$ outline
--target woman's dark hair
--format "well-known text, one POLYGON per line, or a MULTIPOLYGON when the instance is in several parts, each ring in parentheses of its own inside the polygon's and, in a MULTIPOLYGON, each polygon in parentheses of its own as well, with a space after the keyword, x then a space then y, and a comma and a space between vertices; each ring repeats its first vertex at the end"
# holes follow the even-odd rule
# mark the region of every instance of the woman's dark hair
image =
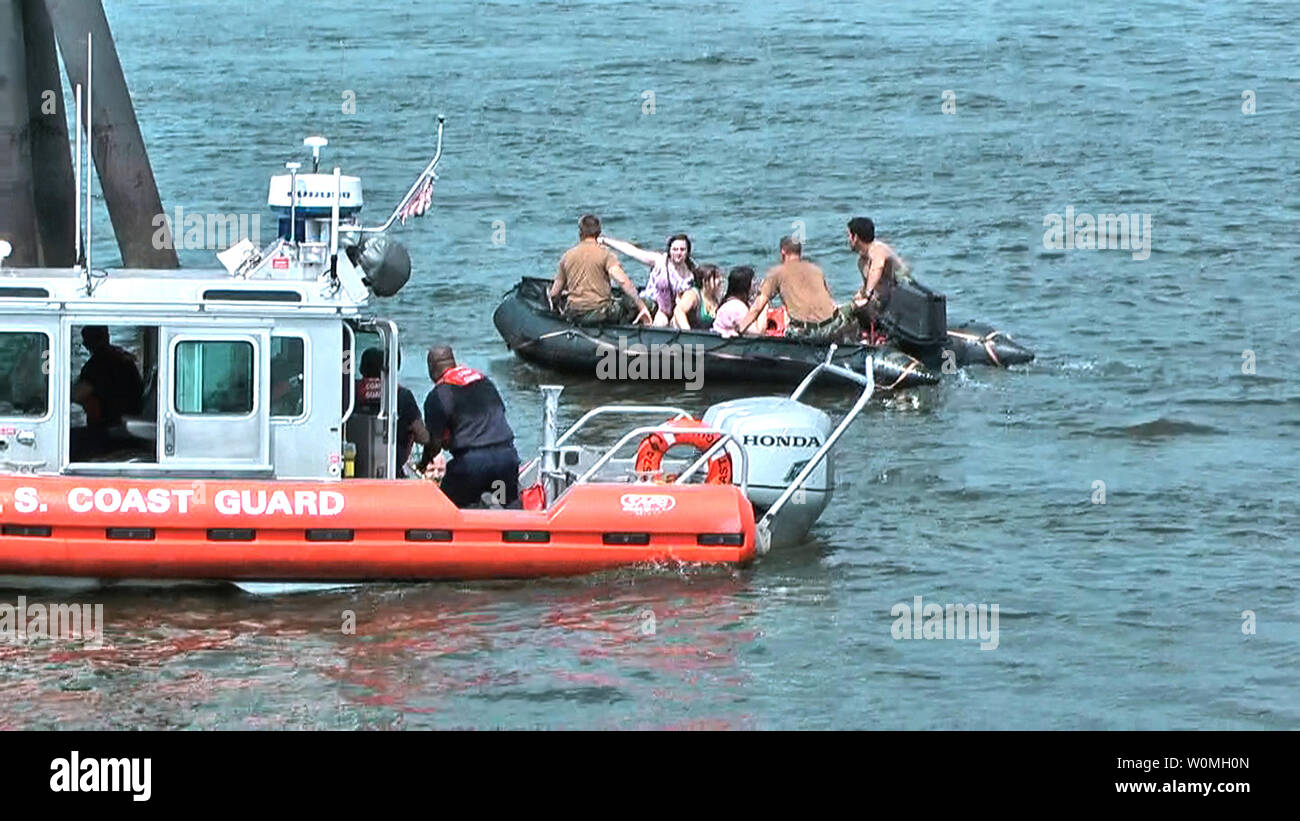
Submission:
POLYGON ((672 244, 680 239, 686 243, 686 252, 685 263, 687 268, 696 278, 697 284, 699 280, 696 271, 696 266, 692 258, 692 244, 688 235, 684 234, 676 234, 667 238, 664 252, 666 257, 670 255, 672 244))
POLYGON ((748 266, 739 266, 732 269, 729 274, 726 294, 724 299, 737 298, 748 304, 755 272, 753 268, 748 266))
POLYGON ((696 288, 703 289, 705 283, 708 278, 713 275, 723 276, 723 272, 719 266, 708 263, 704 263, 693 269, 694 283, 696 288))

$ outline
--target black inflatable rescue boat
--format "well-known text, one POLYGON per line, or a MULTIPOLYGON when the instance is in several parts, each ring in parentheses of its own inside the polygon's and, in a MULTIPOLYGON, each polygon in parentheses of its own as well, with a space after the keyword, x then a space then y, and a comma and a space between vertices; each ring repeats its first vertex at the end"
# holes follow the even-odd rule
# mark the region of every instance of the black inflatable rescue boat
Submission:
MULTIPOLYGON (((547 294, 551 279, 527 277, 509 291, 495 311, 492 320, 509 348, 521 358, 551 369, 585 374, 604 379, 640 379, 685 381, 696 380, 797 384, 816 365, 825 361, 830 346, 782 336, 750 336, 726 338, 709 331, 629 325, 577 326, 550 308, 547 294)), ((831 362, 861 373, 868 355, 874 355, 874 377, 878 388, 894 390, 938 383, 938 372, 916 357, 889 345, 850 344, 837 346, 831 362)))

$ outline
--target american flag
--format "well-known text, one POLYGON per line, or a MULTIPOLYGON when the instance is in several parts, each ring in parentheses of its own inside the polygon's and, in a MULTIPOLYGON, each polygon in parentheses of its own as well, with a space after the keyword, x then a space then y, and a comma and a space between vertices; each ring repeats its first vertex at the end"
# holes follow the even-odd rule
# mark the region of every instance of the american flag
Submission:
POLYGON ((433 191, 433 177, 430 175, 425 177, 423 182, 412 195, 405 205, 399 211, 400 222, 404 225, 409 217, 415 217, 422 216, 431 206, 433 191))

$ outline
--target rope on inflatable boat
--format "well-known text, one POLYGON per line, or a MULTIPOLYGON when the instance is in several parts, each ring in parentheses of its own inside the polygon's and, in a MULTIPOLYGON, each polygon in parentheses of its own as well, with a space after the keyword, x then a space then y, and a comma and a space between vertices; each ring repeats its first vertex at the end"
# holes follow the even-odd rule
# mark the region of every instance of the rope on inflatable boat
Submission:
POLYGON ((545 340, 558 336, 577 335, 597 345, 613 349, 618 347, 613 344, 593 337, 579 330, 575 327, 567 328, 546 333, 533 339, 526 341, 517 347, 516 350, 529 346, 537 344, 545 340))
POLYGON ((977 342, 981 344, 994 364, 1000 367, 1003 366, 1000 360, 993 349, 992 344, 998 338, 1002 336, 1001 330, 994 330, 982 337, 972 334, 949 330, 947 335, 956 337, 964 340, 977 342))
POLYGON ((912 359, 911 361, 894 382, 885 388, 888 390, 892 390, 898 386, 904 379, 914 371, 919 363, 917 359, 912 359))

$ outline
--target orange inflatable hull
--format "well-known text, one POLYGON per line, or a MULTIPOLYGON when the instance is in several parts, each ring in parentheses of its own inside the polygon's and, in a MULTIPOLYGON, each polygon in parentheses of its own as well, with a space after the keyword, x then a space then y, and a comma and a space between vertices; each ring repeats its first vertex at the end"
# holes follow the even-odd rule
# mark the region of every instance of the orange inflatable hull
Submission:
POLYGON ((432 483, 417 481, 352 480, 335 483, 231 480, 167 481, 145 479, 2 477, 0 487, 0 575, 251 581, 349 581, 515 578, 578 574, 651 562, 739 564, 755 556, 755 525, 752 507, 739 488, 727 484, 682 486, 587 484, 574 486, 548 510, 458 510, 432 483))

